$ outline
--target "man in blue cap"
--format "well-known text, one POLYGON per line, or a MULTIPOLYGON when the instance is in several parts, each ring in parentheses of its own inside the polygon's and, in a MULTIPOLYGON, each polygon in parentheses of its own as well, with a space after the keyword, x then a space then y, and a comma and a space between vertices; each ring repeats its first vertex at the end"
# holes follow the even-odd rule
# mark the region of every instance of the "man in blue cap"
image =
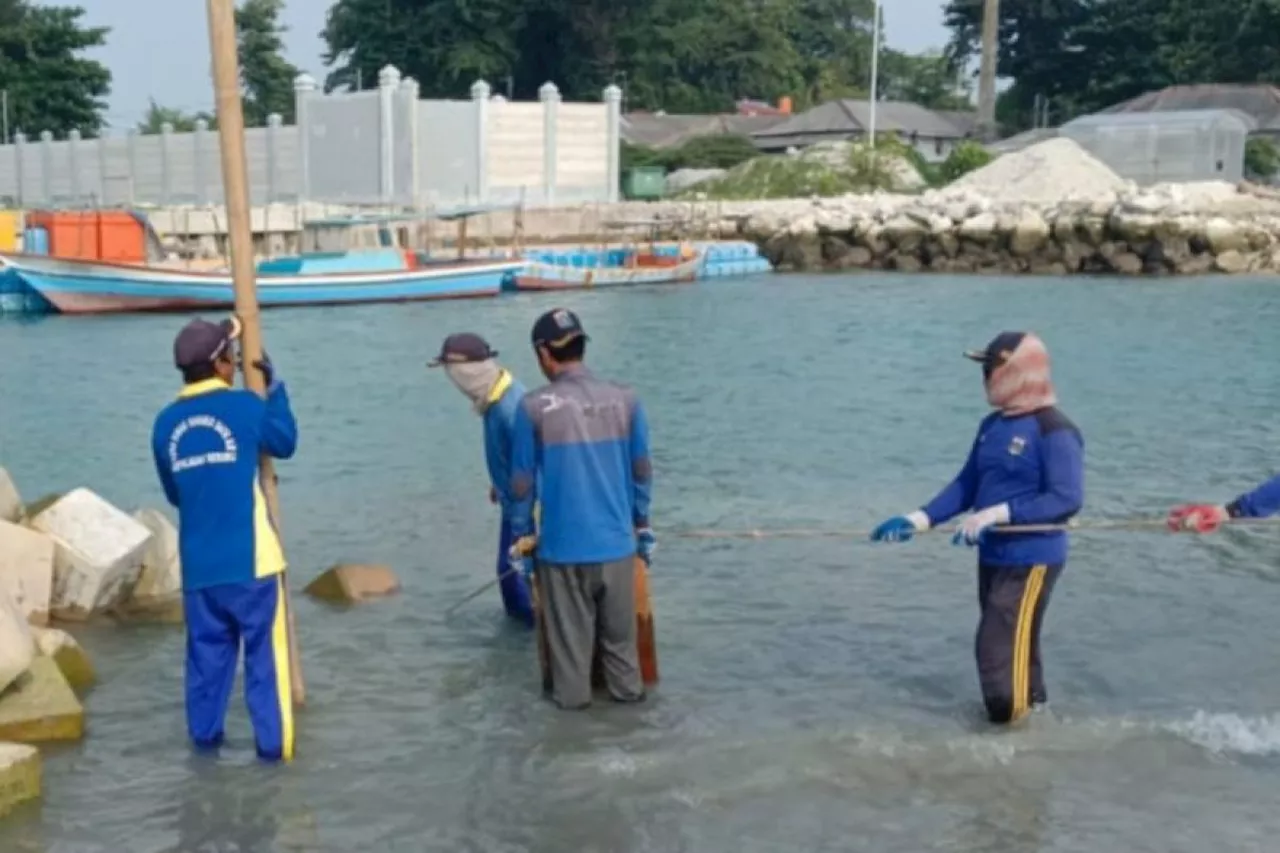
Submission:
POLYGON ((648 564, 655 542, 649 521, 652 474, 647 420, 643 406, 630 388, 594 376, 583 363, 588 338, 576 314, 560 307, 544 314, 534 325, 531 341, 548 384, 526 395, 517 413, 513 446, 512 491, 515 497, 513 563, 530 554, 535 555, 545 620, 551 697, 563 709, 581 709, 590 705, 592 659, 598 651, 606 687, 614 701, 635 703, 646 696, 638 660, 634 573, 637 554, 648 564), (542 516, 536 534, 532 515, 535 484, 542 516))
POLYGON ((225 713, 233 685, 242 641, 244 652, 244 693, 255 734, 256 753, 266 761, 290 761, 294 753, 294 731, 286 605, 281 576, 286 564, 279 538, 265 502, 259 478, 260 453, 284 460, 295 454, 298 431, 285 388, 265 359, 254 366, 263 372, 268 388, 266 398, 233 386, 236 369, 235 345, 241 328, 235 319, 214 323, 198 319, 186 324, 174 342, 174 358, 185 382, 177 400, 160 412, 154 424, 152 443, 155 466, 166 496, 179 513, 179 544, 187 635, 185 680, 188 732, 197 749, 215 749, 223 742, 225 713))
POLYGON ((483 420, 485 458, 490 481, 490 500, 501 506, 501 518, 497 567, 502 598, 507 614, 531 627, 535 622, 527 580, 520 571, 510 571, 508 554, 513 542, 511 519, 515 501, 511 491, 511 446, 516 413, 526 389, 495 361, 498 354, 479 334, 459 332, 446 338, 437 357, 428 363, 428 368, 440 367, 457 388, 471 401, 474 410, 483 420))

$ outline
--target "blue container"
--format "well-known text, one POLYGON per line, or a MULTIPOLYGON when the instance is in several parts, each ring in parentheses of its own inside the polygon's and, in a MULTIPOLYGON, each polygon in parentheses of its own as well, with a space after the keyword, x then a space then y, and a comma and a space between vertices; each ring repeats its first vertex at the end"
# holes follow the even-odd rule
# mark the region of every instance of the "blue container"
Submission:
POLYGON ((23 251, 27 254, 47 256, 50 251, 50 241, 49 234, 46 228, 38 226, 25 228, 23 236, 23 251))

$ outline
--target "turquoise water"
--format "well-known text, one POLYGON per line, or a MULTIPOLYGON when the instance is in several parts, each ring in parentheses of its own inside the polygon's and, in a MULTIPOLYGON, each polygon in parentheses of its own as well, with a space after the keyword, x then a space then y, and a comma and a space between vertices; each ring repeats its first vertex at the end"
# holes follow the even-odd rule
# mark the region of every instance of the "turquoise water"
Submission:
MULTIPOLYGON (((183 743, 181 633, 159 628, 81 630, 103 680, 87 700, 90 734, 84 744, 47 750, 45 802, 0 822, 1 851, 827 851, 1273 851, 1280 828, 1280 532, 1232 530, 1204 540, 1156 533, 1081 532, 1045 623, 1045 654, 1053 711, 1018 731, 991 731, 981 718, 971 655, 976 613, 973 555, 936 536, 893 548, 847 539, 705 541, 675 535, 688 528, 825 527, 864 531, 886 515, 916 507, 957 471, 985 408, 976 369, 958 354, 1008 326, 1039 330, 1052 350, 1063 407, 1086 433, 1089 518, 1158 517, 1178 499, 1226 500, 1280 466, 1279 287, 1264 279, 1144 281, 782 276, 675 287, 408 306, 274 311, 264 315, 271 353, 290 382, 303 432, 298 459, 282 466, 281 495, 295 589, 335 560, 387 561, 405 582, 402 596, 343 613, 295 598, 310 704, 301 717, 298 762, 285 770, 257 766, 241 701, 234 701, 224 756, 197 761, 183 743), (594 339, 589 358, 598 372, 634 383, 650 407, 657 468, 655 523, 662 537, 652 580, 663 682, 648 705, 565 715, 540 701, 530 638, 503 622, 495 592, 443 619, 444 609, 492 575, 497 521, 487 500, 478 422, 445 378, 422 367, 447 332, 481 330, 527 383, 536 377, 526 338, 533 317, 557 301, 577 308, 594 339)), ((177 389, 169 348, 181 317, 122 317, 0 322, 0 457, 29 497, 85 483, 126 508, 161 502, 146 446, 153 414, 177 389)))

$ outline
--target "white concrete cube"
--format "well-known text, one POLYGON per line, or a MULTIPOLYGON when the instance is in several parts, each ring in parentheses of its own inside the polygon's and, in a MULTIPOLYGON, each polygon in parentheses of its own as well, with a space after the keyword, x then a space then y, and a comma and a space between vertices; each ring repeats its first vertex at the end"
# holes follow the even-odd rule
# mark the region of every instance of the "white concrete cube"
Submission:
POLYGON ((36 655, 36 647, 32 632, 24 615, 6 591, 0 589, 0 693, 4 690, 29 669, 36 655))
POLYGON ((53 586, 55 545, 53 539, 47 535, 0 519, 0 591, 7 591, 29 622, 36 625, 46 625, 49 619, 53 586))
POLYGON ((0 520, 15 522, 19 520, 23 513, 23 507, 20 495, 11 477, 5 469, 0 466, 0 520))
POLYGON ((37 514, 30 522, 31 528, 50 535, 55 542, 54 584, 51 611, 56 618, 78 620, 112 609, 128 597, 141 574, 143 556, 152 538, 151 530, 88 489, 78 488, 68 493, 37 514))

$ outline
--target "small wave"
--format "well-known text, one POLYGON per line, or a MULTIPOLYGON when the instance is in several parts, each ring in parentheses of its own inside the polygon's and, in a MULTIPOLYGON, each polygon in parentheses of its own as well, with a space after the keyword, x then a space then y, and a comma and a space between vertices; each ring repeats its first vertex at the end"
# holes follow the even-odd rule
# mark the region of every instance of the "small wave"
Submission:
POLYGON ((1167 724, 1166 730, 1216 755, 1236 754, 1254 756, 1280 755, 1280 716, 1262 717, 1243 717, 1238 714, 1197 711, 1190 721, 1167 724))

